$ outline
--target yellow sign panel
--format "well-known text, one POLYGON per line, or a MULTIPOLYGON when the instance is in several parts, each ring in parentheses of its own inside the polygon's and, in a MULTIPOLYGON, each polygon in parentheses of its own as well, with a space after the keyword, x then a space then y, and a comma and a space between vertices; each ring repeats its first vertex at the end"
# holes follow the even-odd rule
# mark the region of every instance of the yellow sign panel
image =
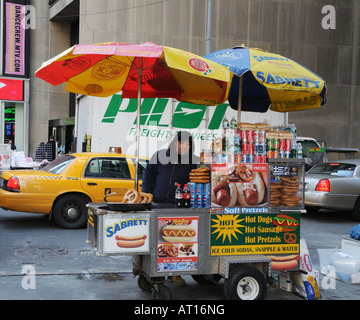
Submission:
POLYGON ((299 253, 299 244, 289 245, 280 244, 276 245, 272 244, 273 245, 245 245, 223 246, 215 246, 211 247, 211 255, 238 255, 261 254, 280 254, 299 253))
POLYGON ((212 215, 211 224, 211 256, 222 255, 232 255, 267 254, 273 255, 276 254, 299 254, 300 228, 300 214, 275 214, 266 213, 262 214, 216 214, 212 215))

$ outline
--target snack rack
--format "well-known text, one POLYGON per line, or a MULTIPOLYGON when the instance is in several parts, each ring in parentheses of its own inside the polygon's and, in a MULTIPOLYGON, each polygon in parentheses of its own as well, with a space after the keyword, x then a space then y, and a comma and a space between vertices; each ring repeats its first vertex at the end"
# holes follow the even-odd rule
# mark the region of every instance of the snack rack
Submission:
MULTIPOLYGON (((164 283, 167 276, 189 275, 201 284, 224 279, 224 294, 227 299, 262 299, 266 296, 267 283, 273 270, 299 270, 300 215, 304 210, 304 159, 270 159, 266 165, 268 172, 265 200, 258 205, 243 207, 238 203, 231 207, 222 207, 213 205, 209 208, 157 208, 154 204, 150 210, 128 211, 110 211, 106 203, 88 203, 88 223, 87 240, 99 255, 131 255, 133 259, 133 274, 138 277, 138 286, 144 290, 152 290, 151 299, 170 299, 171 293, 164 283), (171 225, 183 225, 183 237, 171 238, 176 232, 164 233, 165 227, 171 225), (121 237, 127 238, 129 243, 141 237, 141 246, 118 247, 117 243, 121 237), (283 189, 292 189, 293 193, 282 195, 278 186, 295 178, 292 185, 287 184, 283 189), (280 202, 280 198, 290 198, 286 205, 280 202)), ((251 169, 256 170, 255 166, 248 164, 251 169)))

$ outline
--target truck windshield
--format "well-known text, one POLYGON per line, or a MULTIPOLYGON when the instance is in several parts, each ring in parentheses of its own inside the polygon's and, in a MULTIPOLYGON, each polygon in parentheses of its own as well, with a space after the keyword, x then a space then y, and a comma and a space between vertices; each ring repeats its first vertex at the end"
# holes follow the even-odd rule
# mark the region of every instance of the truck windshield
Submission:
POLYGON ((42 169, 45 171, 56 174, 60 174, 68 165, 71 161, 75 159, 75 157, 71 155, 65 155, 56 159, 49 164, 44 168, 42 169))
POLYGON ((302 144, 303 153, 304 157, 310 158, 309 148, 319 148, 319 146, 316 142, 309 140, 305 140, 303 141, 297 141, 302 144))
POLYGON ((308 171, 308 174, 325 174, 339 176, 344 176, 349 177, 353 176, 353 175, 356 165, 352 164, 342 163, 322 163, 324 164, 319 164, 315 166, 308 171))

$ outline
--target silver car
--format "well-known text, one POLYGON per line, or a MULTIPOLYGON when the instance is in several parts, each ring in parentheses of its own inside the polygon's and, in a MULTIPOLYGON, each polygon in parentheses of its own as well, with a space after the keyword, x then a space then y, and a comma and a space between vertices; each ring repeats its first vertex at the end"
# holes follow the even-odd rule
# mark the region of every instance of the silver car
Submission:
POLYGON ((351 211, 352 218, 360 222, 360 159, 352 159, 350 160, 345 160, 322 163, 311 168, 305 175, 305 204, 306 208, 309 212, 313 212, 321 208, 347 211, 351 211))

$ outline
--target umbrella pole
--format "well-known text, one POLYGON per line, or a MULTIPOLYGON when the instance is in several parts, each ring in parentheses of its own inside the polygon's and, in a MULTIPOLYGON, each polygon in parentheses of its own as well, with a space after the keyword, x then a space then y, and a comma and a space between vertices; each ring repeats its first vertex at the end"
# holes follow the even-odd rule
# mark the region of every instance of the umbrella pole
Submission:
POLYGON ((140 126, 141 96, 142 75, 143 62, 143 58, 141 57, 139 58, 138 79, 138 85, 137 106, 137 113, 136 134, 136 151, 135 172, 135 188, 138 192, 139 190, 139 185, 138 187, 139 181, 138 172, 139 162, 139 158, 140 138, 140 126))
POLYGON ((241 121, 241 116, 242 100, 242 94, 243 80, 243 76, 240 76, 239 79, 239 88, 238 105, 237 122, 238 123, 242 122, 241 121))

